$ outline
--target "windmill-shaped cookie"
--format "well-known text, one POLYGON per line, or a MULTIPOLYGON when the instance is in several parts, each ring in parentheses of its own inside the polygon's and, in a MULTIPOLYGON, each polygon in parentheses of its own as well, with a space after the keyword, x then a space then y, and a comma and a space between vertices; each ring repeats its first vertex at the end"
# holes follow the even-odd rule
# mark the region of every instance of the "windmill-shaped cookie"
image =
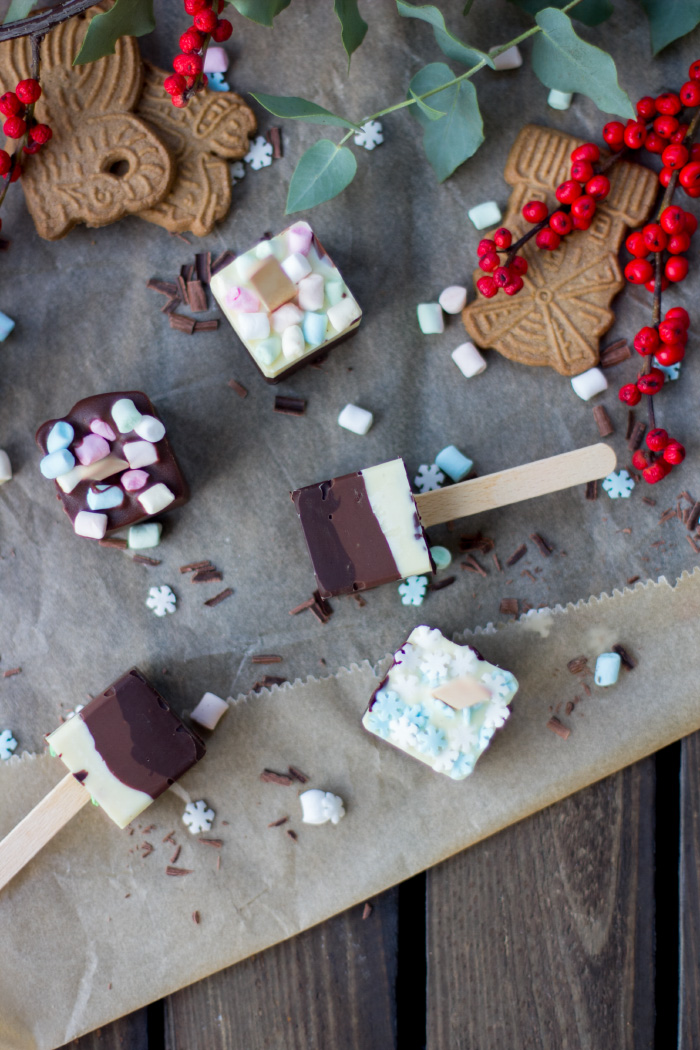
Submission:
MULTIPOLYGON (((626 228, 643 222, 650 212, 658 187, 657 175, 641 165, 620 161, 608 171, 612 187, 606 202, 599 206, 590 229, 568 235, 555 252, 536 249, 534 238, 520 251, 529 264, 522 291, 512 299, 500 294, 489 300, 480 296, 463 311, 462 318, 468 333, 477 345, 494 349, 506 357, 527 365, 550 366, 562 375, 575 376, 598 363, 600 338, 612 325, 615 318, 609 304, 625 284, 617 258, 626 228)), ((516 240, 530 228, 520 211, 528 200, 542 200, 553 205, 555 187, 568 177, 571 151, 582 142, 557 130, 527 125, 520 132, 508 157, 504 177, 513 188, 504 221, 516 240)), ((476 271, 473 279, 484 275, 476 271)))

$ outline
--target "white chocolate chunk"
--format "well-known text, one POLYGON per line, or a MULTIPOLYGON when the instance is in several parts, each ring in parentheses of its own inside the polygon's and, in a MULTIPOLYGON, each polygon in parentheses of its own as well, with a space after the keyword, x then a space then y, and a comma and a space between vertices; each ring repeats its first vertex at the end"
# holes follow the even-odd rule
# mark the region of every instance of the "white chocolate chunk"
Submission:
POLYGON ((175 496, 164 483, 158 483, 140 494, 137 498, 148 515, 155 515, 162 511, 174 501, 175 496))
POLYGON ((372 510, 384 534, 399 573, 404 577, 432 572, 429 553, 419 522, 417 509, 411 492, 403 460, 397 459, 361 471, 372 510))
POLYGON ((110 455, 89 465, 78 465, 69 472, 55 479, 64 493, 71 493, 80 482, 84 480, 100 481, 127 470, 129 465, 126 461, 114 455, 110 455))

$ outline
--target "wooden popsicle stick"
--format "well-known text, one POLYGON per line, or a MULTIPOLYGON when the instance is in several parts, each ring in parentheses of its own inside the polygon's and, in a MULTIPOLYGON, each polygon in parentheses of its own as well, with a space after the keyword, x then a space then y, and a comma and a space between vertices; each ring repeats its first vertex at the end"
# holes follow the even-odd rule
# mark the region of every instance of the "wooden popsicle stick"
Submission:
POLYGON ((447 488, 416 495, 415 500, 423 527, 427 527, 564 489, 607 476, 616 467, 616 455, 612 448, 602 442, 597 444, 456 484, 447 488))
POLYGON ((90 801, 90 793, 69 773, 16 825, 0 843, 0 891, 82 807, 90 801))

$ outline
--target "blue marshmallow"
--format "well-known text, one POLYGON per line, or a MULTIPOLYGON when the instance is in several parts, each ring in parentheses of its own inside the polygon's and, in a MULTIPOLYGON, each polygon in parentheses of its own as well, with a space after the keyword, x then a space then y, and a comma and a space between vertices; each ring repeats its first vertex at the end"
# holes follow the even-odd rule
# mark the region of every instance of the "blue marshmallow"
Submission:
POLYGON ((129 549, 148 549, 159 545, 162 531, 162 525, 157 522, 148 522, 131 526, 128 533, 128 545, 129 549))
POLYGON ((322 314, 310 312, 306 312, 302 325, 305 342, 314 347, 319 346, 324 340, 326 335, 327 321, 327 317, 325 313, 322 314))
POLYGON ((0 311, 0 342, 3 342, 15 327, 15 321, 0 311))
POLYGON ((607 652, 599 655, 596 662, 594 679, 596 685, 603 687, 614 685, 617 682, 621 665, 621 657, 616 652, 607 652))
POLYGON ((67 449, 74 438, 74 429, 67 421, 61 420, 54 424, 46 440, 47 453, 52 453, 63 449, 67 449))
POLYGON ((60 449, 45 456, 40 463, 40 469, 42 474, 49 479, 55 479, 69 472, 75 465, 75 457, 66 449, 60 449))
POLYGON ((124 492, 120 487, 107 485, 95 485, 94 488, 89 489, 87 495, 87 502, 91 511, 98 511, 115 508, 122 505, 124 498, 124 492))
POLYGON ((473 467, 473 461, 461 453, 453 444, 442 449, 435 458, 435 462, 440 469, 450 477, 453 481, 457 482, 462 480, 469 474, 473 467))

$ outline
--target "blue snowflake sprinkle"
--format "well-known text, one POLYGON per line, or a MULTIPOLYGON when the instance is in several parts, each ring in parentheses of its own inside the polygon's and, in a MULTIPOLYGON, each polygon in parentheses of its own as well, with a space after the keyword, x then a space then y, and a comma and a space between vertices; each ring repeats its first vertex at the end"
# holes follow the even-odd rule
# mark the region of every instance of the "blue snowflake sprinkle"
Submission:
POLYGON ((373 733, 385 739, 388 738, 389 733, 388 722, 382 719, 373 712, 372 710, 366 717, 365 724, 367 729, 368 729, 373 733))
POLYGON ((460 755, 454 763, 450 772, 450 776, 454 779, 460 779, 468 775, 473 771, 474 765, 474 761, 472 757, 460 752, 460 755))
POLYGON ((404 712, 409 721, 420 729, 424 728, 428 720, 428 714, 421 704, 417 704, 407 709, 404 712))
POLYGON ((375 700, 372 706, 371 712, 379 719, 388 723, 389 721, 400 717, 404 710, 405 706, 396 692, 388 689, 381 689, 376 693, 375 700))
POLYGON ((446 747, 447 742, 445 733, 432 724, 428 724, 425 730, 419 734, 417 744, 419 750, 424 753, 435 756, 446 747))

